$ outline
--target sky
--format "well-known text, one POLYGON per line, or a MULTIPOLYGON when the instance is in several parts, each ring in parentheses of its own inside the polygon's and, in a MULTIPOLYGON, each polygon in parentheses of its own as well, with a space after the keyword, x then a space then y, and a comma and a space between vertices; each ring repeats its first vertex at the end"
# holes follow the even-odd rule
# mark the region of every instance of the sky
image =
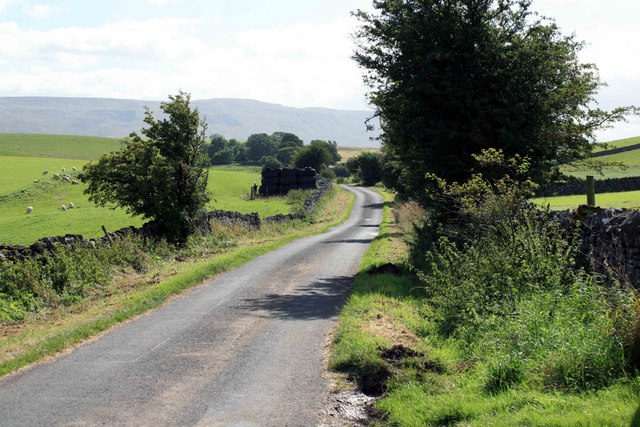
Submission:
MULTIPOLYGON (((349 14, 357 9, 373 10, 369 0, 13 0, 0 0, 0 96, 65 96, 163 100, 181 90, 191 93, 193 99, 224 98, 246 98, 296 107, 322 107, 342 109, 368 109, 361 71, 351 58, 354 48, 353 33, 358 22, 349 14)), ((600 90, 597 100, 603 109, 640 103, 640 10, 640 0, 533 0, 533 9, 555 20, 564 33, 573 34, 586 43, 581 55, 581 61, 595 63, 608 86, 600 90)), ((599 133, 600 141, 640 135, 640 119, 634 117, 630 122, 599 133)))

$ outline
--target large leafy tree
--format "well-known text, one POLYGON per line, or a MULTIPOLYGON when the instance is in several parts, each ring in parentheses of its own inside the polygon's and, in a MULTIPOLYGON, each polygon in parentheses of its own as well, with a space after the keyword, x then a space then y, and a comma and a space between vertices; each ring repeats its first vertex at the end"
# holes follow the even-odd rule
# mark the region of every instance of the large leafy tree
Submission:
POLYGON ((142 129, 142 137, 135 133, 123 141, 123 149, 102 156, 97 162, 88 164, 83 171, 82 180, 88 184, 86 192, 91 200, 100 205, 111 203, 132 213, 153 220, 159 234, 174 243, 184 243, 189 235, 194 231, 202 210, 209 198, 206 190, 209 159, 205 151, 206 135, 206 123, 200 119, 198 111, 190 109, 190 95, 182 92, 174 96, 169 96, 170 102, 162 102, 160 108, 167 117, 156 121, 150 109, 146 109, 144 122, 149 126, 142 129))
POLYGON ((365 71, 364 80, 370 89, 369 97, 381 122, 383 146, 394 186, 404 195, 426 202, 427 171, 449 181, 463 181, 472 174, 473 155, 487 148, 499 148, 508 156, 519 155, 531 158, 531 177, 540 182, 553 179, 557 174, 559 164, 581 158, 591 151, 595 131, 610 122, 622 119, 631 108, 621 108, 608 112, 592 108, 594 97, 601 84, 594 64, 580 64, 577 56, 583 45, 571 36, 562 35, 554 23, 537 17, 530 9, 531 0, 374 0, 375 13, 355 12, 361 24, 356 34, 359 45, 353 57, 365 71))
POLYGON ((267 156, 272 156, 276 154, 277 148, 276 142, 268 135, 264 133, 250 135, 245 144, 247 149, 246 155, 248 160, 253 161, 258 161, 267 156))
POLYGON ((325 146, 321 144, 310 144, 298 150, 293 162, 296 168, 301 168, 310 167, 316 170, 319 174, 323 168, 323 167, 331 163, 333 158, 330 150, 325 146))
POLYGON ((275 132, 271 135, 272 140, 276 142, 278 148, 293 147, 303 147, 303 141, 296 135, 292 133, 288 132, 279 131, 275 132))
POLYGON ((331 157, 329 164, 334 164, 338 163, 341 159, 341 157, 338 152, 337 143, 336 141, 312 140, 309 145, 313 146, 317 146, 321 147, 325 149, 330 153, 331 157))

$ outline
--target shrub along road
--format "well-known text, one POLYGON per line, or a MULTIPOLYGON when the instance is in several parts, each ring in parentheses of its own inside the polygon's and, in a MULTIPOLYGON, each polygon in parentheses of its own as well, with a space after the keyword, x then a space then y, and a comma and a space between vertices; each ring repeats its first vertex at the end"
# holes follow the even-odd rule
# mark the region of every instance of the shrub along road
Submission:
POLYGON ((155 311, 116 329, 52 361, 37 365, 0 380, 0 425, 112 424, 143 425, 317 425, 328 394, 328 381, 324 375, 327 337, 334 324, 362 255, 377 233, 383 207, 381 197, 368 189, 352 188, 357 197, 352 214, 346 222, 325 234, 297 240, 210 281, 155 311))

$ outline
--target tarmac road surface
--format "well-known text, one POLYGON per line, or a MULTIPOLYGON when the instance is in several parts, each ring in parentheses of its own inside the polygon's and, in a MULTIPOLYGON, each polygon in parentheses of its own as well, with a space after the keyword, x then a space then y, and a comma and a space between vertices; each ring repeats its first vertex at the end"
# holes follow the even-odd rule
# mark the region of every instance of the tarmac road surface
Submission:
POLYGON ((51 361, 36 365, 0 380, 0 426, 36 425, 150 425, 273 426, 318 426, 329 391, 326 370, 327 340, 364 252, 378 232, 382 214, 382 198, 366 188, 348 187, 357 197, 350 219, 327 233, 297 240, 203 284, 159 309, 114 329, 101 337, 51 361))

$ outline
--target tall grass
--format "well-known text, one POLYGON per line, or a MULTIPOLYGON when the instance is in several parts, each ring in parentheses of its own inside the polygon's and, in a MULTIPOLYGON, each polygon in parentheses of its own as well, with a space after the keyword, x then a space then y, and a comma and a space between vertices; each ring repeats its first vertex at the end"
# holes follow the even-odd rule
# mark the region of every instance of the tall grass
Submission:
MULTIPOLYGON (((539 425, 552 426, 595 425, 626 426, 640 423, 640 382, 637 368, 640 360, 640 313, 637 292, 626 285, 607 282, 576 265, 578 239, 567 239, 571 234, 525 204, 527 189, 511 179, 494 186, 478 181, 443 188, 446 194, 466 197, 457 205, 458 215, 449 222, 433 224, 434 216, 406 206, 397 211, 394 218, 401 219, 415 210, 424 220, 412 220, 419 232, 432 234, 409 239, 412 260, 422 260, 402 275, 379 274, 368 267, 395 258, 398 265, 406 263, 401 246, 379 236, 366 257, 368 266, 359 273, 335 334, 331 367, 348 374, 364 391, 365 379, 375 377, 381 384, 382 395, 374 405, 380 414, 380 424, 397 426, 486 425, 539 425), (385 358, 385 351, 398 344, 418 352, 392 361, 385 358), (495 189, 508 189, 508 195, 495 189)), ((392 216, 386 215, 384 220, 393 223, 392 216)))
POLYGON ((627 332, 636 327, 638 318, 635 301, 635 292, 618 284, 604 287, 591 275, 577 268, 575 262, 577 247, 568 243, 555 224, 538 220, 534 212, 521 214, 526 217, 515 228, 512 240, 485 237, 460 249, 444 238, 428 255, 431 260, 431 270, 420 274, 437 322, 439 332, 443 338, 453 337, 462 344, 467 358, 478 358, 486 363, 485 389, 490 392, 500 392, 522 383, 547 389, 562 389, 578 391, 597 390, 608 385, 633 370, 630 351, 635 344, 627 332))

